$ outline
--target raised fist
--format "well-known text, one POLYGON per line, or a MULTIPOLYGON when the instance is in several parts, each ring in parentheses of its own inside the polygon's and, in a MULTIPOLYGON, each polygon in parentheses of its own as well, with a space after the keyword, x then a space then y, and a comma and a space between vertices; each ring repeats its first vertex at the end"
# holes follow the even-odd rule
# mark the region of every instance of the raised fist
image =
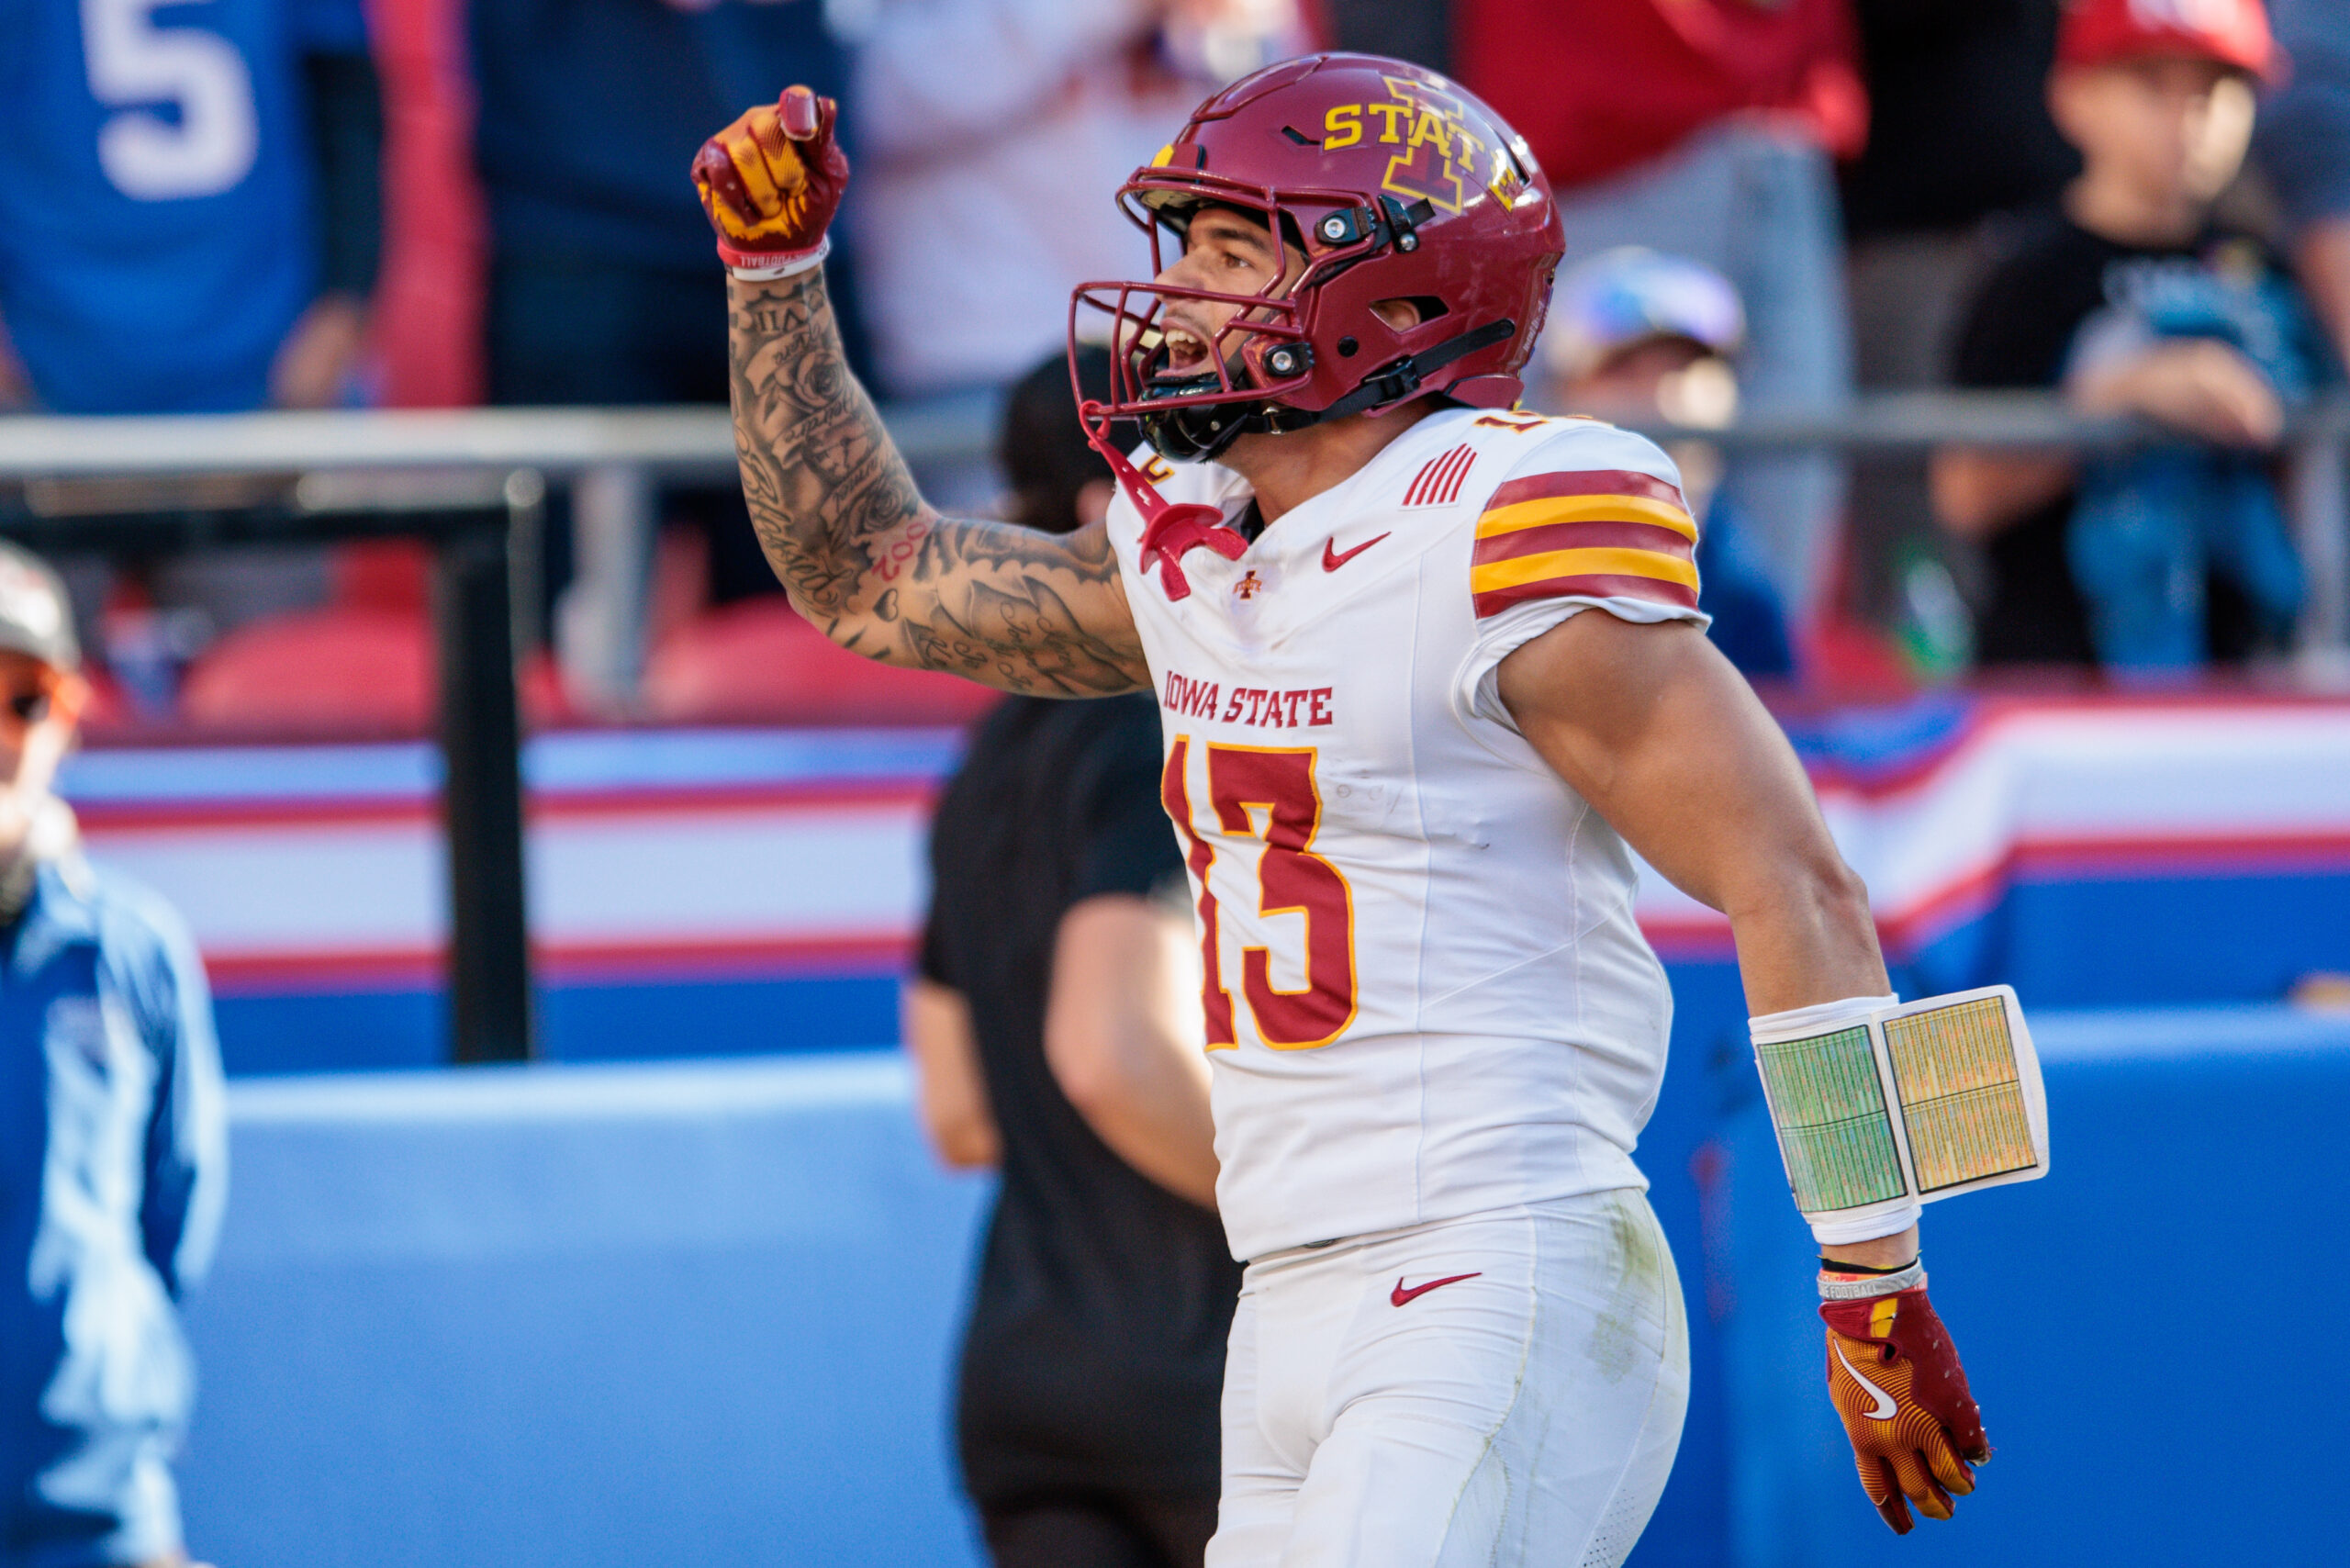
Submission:
POLYGON ((690 169, 700 200, 717 232, 720 255, 731 267, 759 268, 811 260, 822 253, 825 232, 844 194, 850 169, 834 137, 837 104, 797 84, 786 90, 777 104, 753 108, 703 144, 690 169))
POLYGON ((1975 1489, 1974 1464, 1988 1459, 1989 1447, 1954 1346, 1920 1286, 1869 1299, 1824 1302, 1819 1311, 1827 1326, 1827 1370, 1830 1395, 1852 1444, 1861 1480, 1871 1501, 1896 1532, 1906 1535, 1913 1527, 1908 1503, 1938 1521, 1953 1517, 1952 1495, 1965 1495, 1975 1489))

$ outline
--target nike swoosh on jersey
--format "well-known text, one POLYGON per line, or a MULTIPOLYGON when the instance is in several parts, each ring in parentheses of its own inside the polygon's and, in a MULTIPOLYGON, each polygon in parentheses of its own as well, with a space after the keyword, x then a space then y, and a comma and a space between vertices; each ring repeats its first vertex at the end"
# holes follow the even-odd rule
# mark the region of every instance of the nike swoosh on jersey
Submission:
POLYGON ((1335 551, 1335 540, 1326 540, 1322 565, 1326 572, 1334 572, 1351 559, 1390 536, 1390 533, 1382 533, 1342 553, 1335 551))
POLYGON ((1472 1271, 1433 1281, 1407 1290, 1401 1276, 1391 1293, 1391 1304, 1400 1308, 1421 1295, 1448 1284, 1481 1276, 1481 1271, 1472 1271))
POLYGON ((1847 1372, 1876 1402, 1865 1414, 1871 1420, 1890 1421, 1897 1414, 1897 1405, 1885 1390, 1858 1372, 1845 1356, 1840 1343, 1836 1348, 1836 1354, 1847 1372))

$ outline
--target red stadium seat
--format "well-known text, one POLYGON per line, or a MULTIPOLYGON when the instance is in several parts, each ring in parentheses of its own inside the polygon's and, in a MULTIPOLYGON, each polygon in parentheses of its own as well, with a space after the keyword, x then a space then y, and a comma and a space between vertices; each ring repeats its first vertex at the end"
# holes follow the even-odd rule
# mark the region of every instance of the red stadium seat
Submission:
POLYGON ((649 715, 671 722, 751 722, 875 725, 966 722, 992 704, 998 694, 959 678, 878 665, 839 648, 791 610, 781 595, 742 602, 701 615, 662 640, 649 662, 643 687, 649 715))
POLYGON ((417 613, 429 610, 431 548, 422 542, 409 539, 377 539, 348 542, 334 547, 331 602, 344 607, 417 613))
POLYGON ((210 645, 189 670, 181 690, 182 714, 193 723, 249 730, 424 733, 431 725, 434 701, 434 657, 429 621, 420 612, 372 608, 333 607, 273 616, 235 629, 210 645))
MULTIPOLYGON (((420 610, 347 603, 255 621, 221 637, 193 664, 181 689, 181 716, 195 725, 248 732, 421 734, 434 725, 435 659, 430 618, 420 610)), ((665 638, 650 660, 643 687, 648 717, 666 722, 845 724, 962 724, 988 708, 996 694, 960 679, 880 666, 837 648, 778 597, 753 600, 696 617, 665 638)), ((525 665, 520 687, 526 717, 537 724, 565 718, 559 680, 543 654, 525 665)))
MULTIPOLYGON (((349 603, 274 616, 238 628, 213 644, 190 667, 180 691, 181 717, 190 723, 241 731, 307 734, 428 734, 437 723, 437 672, 433 629, 424 610, 349 603)), ((573 718, 552 658, 543 649, 526 655, 518 675, 519 696, 525 722, 536 728, 573 718)))

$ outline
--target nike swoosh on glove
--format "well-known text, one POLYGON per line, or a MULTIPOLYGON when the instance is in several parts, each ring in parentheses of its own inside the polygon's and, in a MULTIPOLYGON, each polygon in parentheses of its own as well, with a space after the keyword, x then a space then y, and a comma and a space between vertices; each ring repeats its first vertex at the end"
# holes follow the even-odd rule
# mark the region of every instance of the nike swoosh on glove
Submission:
POLYGON ((1988 1460, 1990 1450, 1956 1350, 1921 1285, 1886 1296, 1824 1303, 1829 1393, 1854 1449, 1860 1478, 1869 1498, 1897 1534, 1913 1529, 1909 1503, 1931 1518, 1948 1520, 1953 1513, 1953 1495, 1970 1495, 1976 1484, 1971 1465, 1988 1460))
POLYGON ((786 90, 777 104, 753 108, 704 143, 692 162, 691 173, 699 198, 718 235, 719 254, 730 266, 756 268, 807 259, 817 254, 849 180, 849 165, 834 137, 837 104, 797 84, 786 90))

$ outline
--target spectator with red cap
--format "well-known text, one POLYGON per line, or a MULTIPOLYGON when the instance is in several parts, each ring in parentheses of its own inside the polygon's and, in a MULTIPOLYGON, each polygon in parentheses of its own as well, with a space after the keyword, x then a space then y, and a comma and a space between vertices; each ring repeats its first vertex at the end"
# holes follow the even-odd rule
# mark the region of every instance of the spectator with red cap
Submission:
MULTIPOLYGON (((1848 0, 1451 0, 1456 73, 1524 134, 1559 196, 1567 242, 1564 267, 1619 246, 1642 245, 1687 257, 1725 274, 1745 304, 1749 331, 1740 371, 1744 409, 1757 414, 1832 411, 1849 398, 1853 376, 1831 158, 1856 152, 1865 136, 1867 107, 1857 70, 1848 0)), ((1729 466, 1724 488, 1753 523, 1753 539, 1782 599, 1800 622, 1816 611, 1829 577, 1842 487, 1841 465, 1820 454, 1742 458, 1729 466)), ((1335 17, 1342 39, 1355 9, 1342 1, 1335 17)))
POLYGON ((2255 124, 2255 86, 2279 63, 2260 0, 2083 0, 2065 15, 2048 88, 2051 113, 2085 163, 2055 210, 2038 217, 1975 297, 1960 332, 1954 379, 1970 387, 2059 387, 2083 413, 2144 417, 2205 445, 2095 459, 1951 450, 1936 454, 1931 476, 1937 510, 1947 527, 1986 546, 1992 595, 1977 618, 1977 657, 1986 663, 2061 662, 2120 668, 2170 667, 2249 656, 2288 629, 2300 585, 2264 457, 2278 437, 2288 406, 2324 375, 2325 357, 2297 290, 2256 241, 2213 227, 2211 205, 2240 170, 2255 124))

